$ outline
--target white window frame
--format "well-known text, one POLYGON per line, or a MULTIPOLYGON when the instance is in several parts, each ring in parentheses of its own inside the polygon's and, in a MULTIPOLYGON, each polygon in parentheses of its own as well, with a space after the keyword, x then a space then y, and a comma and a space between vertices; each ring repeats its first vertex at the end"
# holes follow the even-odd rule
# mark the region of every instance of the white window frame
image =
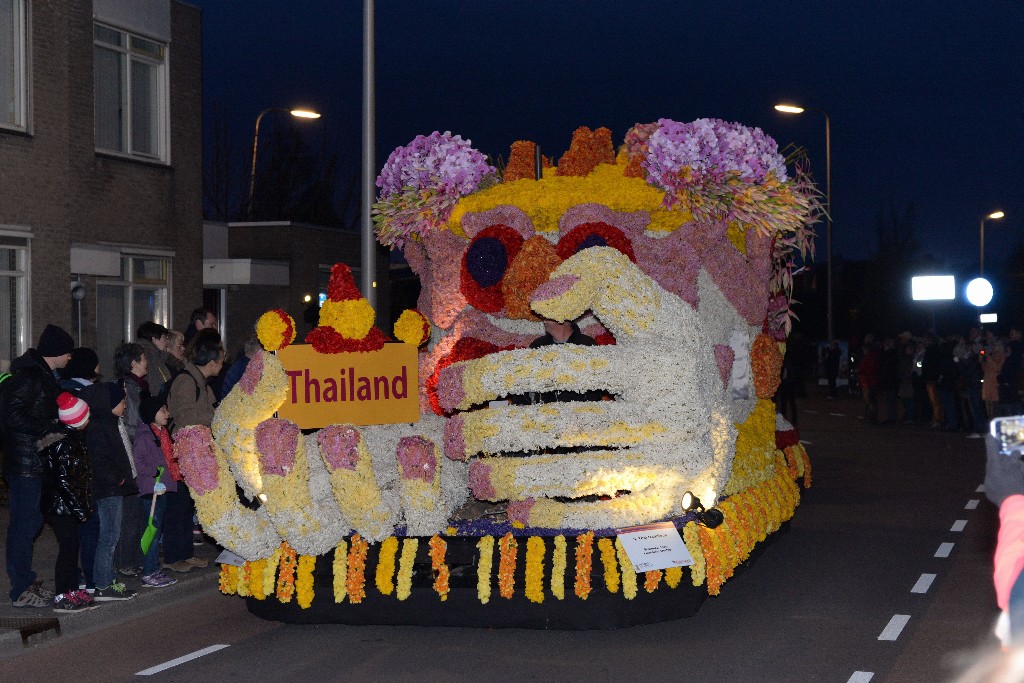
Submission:
POLYGON ((14 121, 6 121, 6 112, 0 120, 0 128, 22 131, 28 131, 28 86, 29 76, 27 68, 28 60, 28 23, 26 0, 11 0, 13 11, 13 36, 16 43, 13 50, 13 58, 14 62, 11 66, 12 88, 14 99, 14 121))
POLYGON ((120 286, 125 288, 123 332, 125 340, 133 340, 138 326, 144 321, 135 319, 135 292, 164 290, 165 308, 154 316, 154 321, 170 329, 173 311, 173 258, 164 252, 152 253, 131 251, 121 253, 121 277, 116 279, 101 278, 97 280, 97 286, 120 286), (135 282, 132 262, 135 258, 164 260, 167 264, 167 277, 165 285, 141 284, 135 282))
MULTIPOLYGON (((96 151, 107 154, 149 161, 166 163, 170 162, 169 50, 166 42, 146 36, 130 32, 102 22, 94 22, 93 38, 94 50, 94 113, 96 101, 95 85, 97 81, 95 49, 103 49, 120 54, 124 57, 121 99, 123 124, 120 143, 121 149, 103 148, 94 132, 96 151), (157 128, 156 140, 157 150, 153 153, 133 149, 132 66, 137 63, 155 67, 157 75, 155 106, 157 110, 155 124, 157 128), (132 44, 133 38, 159 45, 162 58, 156 58, 140 50, 135 49, 132 44), (96 37, 96 27, 121 34, 121 45, 115 45, 96 37)), ((98 123, 98 114, 94 114, 98 123)))
POLYGON ((16 279, 16 297, 15 304, 17 309, 14 316, 16 323, 14 346, 11 351, 10 361, 26 352, 30 344, 28 322, 31 318, 30 299, 31 236, 21 232, 10 232, 0 229, 0 248, 14 250, 19 252, 19 268, 12 270, 0 269, 0 277, 11 277, 16 279))

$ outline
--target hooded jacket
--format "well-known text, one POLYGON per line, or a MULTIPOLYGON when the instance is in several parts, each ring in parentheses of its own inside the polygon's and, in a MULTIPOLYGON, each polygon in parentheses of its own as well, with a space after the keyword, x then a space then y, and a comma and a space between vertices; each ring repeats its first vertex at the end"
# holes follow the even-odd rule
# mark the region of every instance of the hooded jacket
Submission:
POLYGON ((38 454, 37 442, 49 433, 62 431, 58 419, 57 395, 61 392, 58 380, 41 355, 34 348, 13 361, 10 370, 13 376, 5 382, 3 407, 4 447, 5 452, 3 472, 7 476, 39 477, 43 471, 43 463, 38 454))
POLYGON ((138 489, 132 471, 131 464, 118 428, 118 417, 111 412, 116 406, 110 404, 110 390, 106 383, 98 383, 82 389, 79 395, 90 407, 90 423, 86 431, 86 442, 93 469, 92 489, 94 501, 117 495, 123 496, 138 494, 138 489))

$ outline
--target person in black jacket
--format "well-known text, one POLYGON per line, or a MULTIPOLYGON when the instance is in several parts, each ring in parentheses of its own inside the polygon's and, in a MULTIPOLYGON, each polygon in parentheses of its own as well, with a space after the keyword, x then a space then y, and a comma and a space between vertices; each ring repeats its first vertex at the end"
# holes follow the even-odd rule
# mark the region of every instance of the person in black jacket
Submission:
MULTIPOLYGON (((577 324, 572 321, 561 322, 550 320, 544 320, 545 334, 532 341, 528 348, 539 348, 552 345, 571 344, 586 346, 592 346, 596 343, 593 338, 581 332, 577 324)), ((581 392, 562 390, 555 390, 541 393, 530 392, 525 399, 520 399, 512 402, 522 404, 579 401, 600 401, 603 397, 603 392, 596 390, 581 392)))
POLYGON ((68 392, 63 392, 58 396, 59 418, 64 428, 62 432, 49 434, 40 441, 40 454, 44 462, 43 509, 58 541, 58 553, 55 565, 55 584, 54 611, 59 613, 87 610, 96 606, 86 590, 79 589, 80 526, 92 516, 91 470, 82 432, 89 420, 89 410, 86 402, 68 392))
POLYGON ((70 359, 74 343, 70 335, 57 325, 47 325, 40 336, 37 346, 11 362, 12 377, 5 382, 2 416, 5 448, 3 471, 9 490, 10 519, 6 540, 6 566, 11 586, 9 595, 15 607, 50 607, 53 594, 42 587, 32 569, 33 546, 35 538, 43 524, 41 505, 43 464, 38 454, 37 442, 51 432, 59 432, 57 397, 61 390, 55 372, 66 366, 70 359))
POLYGON ((124 498, 138 493, 135 477, 128 454, 127 435, 122 436, 119 421, 127 406, 124 389, 115 383, 103 382, 84 388, 79 395, 88 403, 91 415, 89 428, 86 432, 87 447, 93 470, 92 491, 99 524, 99 537, 95 553, 93 577, 97 587, 93 598, 98 601, 125 600, 134 597, 135 593, 116 580, 114 573, 114 552, 121 533, 121 521, 124 498))

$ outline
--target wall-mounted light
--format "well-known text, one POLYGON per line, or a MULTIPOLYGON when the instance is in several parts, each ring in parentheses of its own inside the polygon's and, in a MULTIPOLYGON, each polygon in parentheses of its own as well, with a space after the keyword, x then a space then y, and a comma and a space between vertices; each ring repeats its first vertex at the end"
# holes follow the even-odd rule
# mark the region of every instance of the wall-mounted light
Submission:
POLYGON ((312 296, 308 293, 304 295, 303 300, 304 303, 310 303, 312 300, 312 296))
POLYGON ((688 491, 682 496, 682 507, 685 512, 696 511, 697 521, 710 529, 720 526, 724 520, 724 516, 722 512, 715 508, 705 509, 698 498, 688 491))

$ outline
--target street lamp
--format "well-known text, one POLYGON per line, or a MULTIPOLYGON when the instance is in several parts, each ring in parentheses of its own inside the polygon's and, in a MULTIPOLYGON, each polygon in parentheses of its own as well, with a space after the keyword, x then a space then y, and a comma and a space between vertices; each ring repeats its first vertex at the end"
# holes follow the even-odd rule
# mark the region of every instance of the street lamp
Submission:
POLYGON ((312 110, 302 109, 294 109, 290 110, 276 107, 269 107, 260 112, 256 120, 253 139, 249 194, 247 210, 247 219, 252 221, 253 211, 254 189, 256 174, 256 168, 259 130, 261 121, 266 114, 273 111, 284 111, 289 113, 293 117, 305 120, 319 119, 322 115, 312 110))
POLYGON ((980 237, 980 261, 979 274, 984 275, 984 229, 986 221, 991 220, 997 220, 1003 218, 1005 214, 1000 209, 999 211, 995 211, 981 218, 979 227, 980 237))
POLYGON ((825 122, 826 155, 826 292, 827 308, 826 312, 827 328, 827 336, 830 343, 833 338, 833 286, 832 257, 832 230, 833 224, 831 206, 831 145, 830 118, 827 112, 821 109, 810 107, 805 108, 794 104, 780 103, 773 108, 782 113, 795 115, 802 114, 807 109, 819 112, 824 116, 825 122))

